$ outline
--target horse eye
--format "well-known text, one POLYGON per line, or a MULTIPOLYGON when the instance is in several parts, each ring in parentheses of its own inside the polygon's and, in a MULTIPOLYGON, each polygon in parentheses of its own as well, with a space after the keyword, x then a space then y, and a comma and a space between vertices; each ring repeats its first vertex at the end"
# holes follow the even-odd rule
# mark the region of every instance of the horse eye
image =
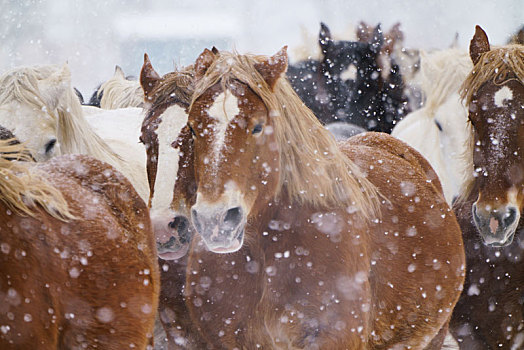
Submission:
POLYGON ((45 153, 50 153, 54 147, 56 143, 57 140, 55 139, 50 140, 46 145, 45 148, 45 153))
POLYGON ((435 123, 437 127, 439 130, 440 131, 444 130, 443 129, 441 125, 438 121, 435 120, 435 123))
POLYGON ((263 127, 262 123, 258 123, 260 124, 255 125, 254 130, 253 128, 252 134, 256 134, 261 132, 263 127))

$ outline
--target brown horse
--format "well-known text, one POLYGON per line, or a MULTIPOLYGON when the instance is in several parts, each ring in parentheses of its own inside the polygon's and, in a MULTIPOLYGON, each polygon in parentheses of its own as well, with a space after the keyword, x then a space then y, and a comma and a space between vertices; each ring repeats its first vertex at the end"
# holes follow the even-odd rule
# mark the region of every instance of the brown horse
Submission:
POLYGON ((469 108, 469 117, 471 133, 467 160, 471 164, 468 185, 462 196, 463 200, 457 204, 455 209, 464 237, 467 262, 467 275, 464 290, 455 310, 451 324, 452 331, 463 349, 520 349, 524 347, 524 322, 523 307, 524 267, 522 263, 524 256, 524 238, 520 233, 523 227, 521 214, 524 204, 524 162, 522 154, 524 147, 524 46, 515 45, 491 49, 486 33, 478 25, 470 46, 470 56, 475 66, 463 85, 463 95, 469 108))
POLYGON ((7 140, 0 143, 0 349, 73 349, 96 348, 105 349, 152 348, 153 326, 158 302, 159 280, 155 246, 147 208, 128 181, 111 166, 84 155, 57 157, 45 163, 33 163, 20 145, 7 140), (6 156, 28 161, 8 161, 6 156))
MULTIPOLYGON (((453 214, 444 200, 439 182, 428 163, 416 152, 401 142, 383 134, 366 134, 355 137, 340 148, 296 95, 283 75, 287 66, 287 56, 284 50, 272 57, 239 55, 205 50, 195 62, 195 75, 198 80, 189 113, 188 125, 193 136, 183 133, 181 144, 190 143, 180 155, 179 179, 197 192, 184 194, 183 211, 190 206, 193 223, 200 235, 193 238, 189 252, 184 293, 162 301, 170 306, 171 320, 163 319, 177 326, 178 332, 171 340, 173 345, 186 346, 186 335, 201 348, 271 349, 275 348, 382 349, 389 348, 438 349, 442 343, 451 313, 460 293, 464 277, 464 255, 460 231, 453 214)), ((171 201, 176 209, 179 197, 171 201)), ((184 189, 175 187, 174 196, 184 189)))

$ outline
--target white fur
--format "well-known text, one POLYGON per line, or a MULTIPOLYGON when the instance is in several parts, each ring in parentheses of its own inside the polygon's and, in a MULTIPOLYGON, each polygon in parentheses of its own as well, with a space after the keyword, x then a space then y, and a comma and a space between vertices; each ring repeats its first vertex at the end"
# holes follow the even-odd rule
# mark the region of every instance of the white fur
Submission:
POLYGON ((410 114, 398 123, 392 131, 392 135, 404 141, 421 153, 429 162, 437 174, 441 182, 446 200, 450 204, 455 196, 459 195, 461 187, 465 181, 464 174, 468 171, 466 162, 462 156, 466 149, 466 142, 470 136, 467 126, 467 110, 462 104, 458 90, 472 67, 470 59, 466 52, 455 50, 446 50, 422 56, 421 76, 423 90, 427 97, 426 106, 410 114), (442 131, 438 130, 435 120, 442 126, 442 131))
POLYGON ((513 98, 513 94, 512 90, 508 87, 507 86, 503 86, 495 93, 494 98, 494 102, 496 107, 500 107, 500 108, 504 107, 504 101, 511 101, 513 98))
POLYGON ((218 167, 221 157, 222 150, 225 144, 226 132, 229 125, 235 116, 239 114, 238 99, 233 95, 227 91, 220 94, 208 110, 209 115, 214 118, 216 122, 214 127, 215 137, 213 144, 213 152, 215 157, 214 161, 215 167, 218 167))
POLYGON ((169 213, 173 213, 170 207, 173 200, 173 191, 177 178, 180 154, 178 148, 172 147, 172 143, 179 137, 180 132, 187 122, 188 116, 184 109, 176 104, 168 108, 160 117, 161 121, 156 131, 159 145, 157 164, 157 169, 154 192, 152 198, 151 210, 152 216, 162 216, 161 213, 166 213, 171 220, 174 216, 169 213))

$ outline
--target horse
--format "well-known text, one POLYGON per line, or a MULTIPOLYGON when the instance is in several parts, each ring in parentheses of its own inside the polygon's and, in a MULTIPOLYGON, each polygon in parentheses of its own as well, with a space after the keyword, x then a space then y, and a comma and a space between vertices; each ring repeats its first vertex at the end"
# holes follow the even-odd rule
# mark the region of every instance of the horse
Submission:
POLYGON ((20 144, 10 139, 0 141, 0 214, 1 248, 0 261, 0 349, 66 349, 94 348, 113 349, 153 347, 152 334, 159 293, 159 275, 153 236, 147 208, 128 181, 110 165, 84 155, 69 155, 56 157, 44 163, 34 163, 20 144))
POLYGON ((355 136, 339 146, 295 93, 284 76, 288 57, 283 50, 272 57, 235 54, 205 50, 195 62, 195 86, 187 122, 174 145, 185 146, 178 163, 172 206, 191 215, 191 221, 198 235, 193 236, 186 260, 184 293, 172 293, 169 300, 161 300, 166 311, 161 319, 172 324, 177 336, 170 339, 173 344, 184 345, 188 336, 201 347, 232 348, 348 348, 355 349, 409 347, 413 349, 438 348, 442 344, 451 312, 460 292, 464 276, 464 256, 459 228, 442 195, 437 177, 423 157, 404 143, 384 134, 367 133, 355 136))
POLYGON ((524 110, 524 45, 513 45, 491 48, 487 35, 481 27, 477 26, 469 48, 470 56, 474 66, 464 83, 461 94, 468 108, 469 143, 465 157, 468 164, 467 179, 460 197, 454 208, 462 230, 466 252, 467 273, 464 289, 455 309, 450 326, 462 349, 521 349, 524 345, 524 318, 522 306, 522 288, 524 284, 524 272, 522 261, 524 254, 524 239, 520 233, 524 227, 521 214, 524 203, 522 195, 524 187, 522 150, 524 110))
POLYGON ((452 204, 453 200, 458 197, 465 180, 464 174, 468 165, 463 158, 469 134, 467 127, 467 109, 463 106, 459 93, 460 87, 471 70, 472 66, 469 56, 461 50, 455 49, 448 49, 429 53, 421 53, 421 62, 420 77, 422 90, 427 97, 425 106, 409 114, 396 124, 391 135, 407 143, 421 153, 429 162, 437 174, 444 190, 444 194, 448 204, 452 204))
POLYGON ((393 66, 387 81, 381 79, 377 58, 383 42, 383 36, 379 26, 375 28, 372 42, 333 41, 329 28, 322 22, 319 37, 319 43, 324 57, 319 61, 311 59, 290 66, 287 72, 287 76, 295 90, 305 103, 323 123, 342 121, 351 123, 369 130, 377 131, 390 132, 396 120, 401 118, 404 114, 405 101, 402 95, 402 80, 397 66, 393 66), (348 79, 352 67, 356 67, 352 74, 355 75, 354 79, 348 79))
MULTIPOLYGON (((114 166, 128 178, 142 198, 147 201, 149 195, 145 167, 145 151, 138 143, 140 119, 135 117, 136 130, 134 135, 123 135, 118 127, 105 131, 114 135, 107 143, 97 134, 86 120, 84 113, 71 85, 71 76, 67 65, 62 66, 48 65, 46 66, 22 67, 15 68, 3 74, 0 79, 0 124, 9 129, 25 144, 37 162, 48 160, 55 156, 65 154, 86 154, 106 162, 114 166), (118 155, 112 148, 118 148, 118 155)), ((129 119, 124 126, 130 123, 129 119)))
POLYGON ((142 89, 138 81, 134 77, 130 76, 126 77, 121 67, 116 65, 113 77, 97 87, 97 88, 91 97, 88 105, 105 109, 114 109, 134 107, 143 107, 144 97, 142 89))

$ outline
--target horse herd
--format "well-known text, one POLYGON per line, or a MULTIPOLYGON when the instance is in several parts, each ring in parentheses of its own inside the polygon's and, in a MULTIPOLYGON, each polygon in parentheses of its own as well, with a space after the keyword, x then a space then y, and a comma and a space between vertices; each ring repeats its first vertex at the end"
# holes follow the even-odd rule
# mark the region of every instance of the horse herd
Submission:
POLYGON ((14 68, 0 78, 0 349, 99 349, 154 348, 155 334, 166 339, 168 349, 442 349, 452 336, 461 349, 520 349, 524 347, 524 267, 524 241, 520 236, 524 191, 524 46, 515 44, 492 48, 485 32, 477 26, 467 54, 455 49, 418 55, 416 74, 411 70, 414 54, 403 48, 398 26, 385 35, 379 27, 358 26, 358 41, 335 40, 324 23, 319 33, 320 56, 289 65, 286 46, 271 57, 205 49, 191 65, 160 76, 146 54, 138 82, 127 78, 119 67, 111 79, 99 87, 86 106, 73 87, 67 65, 14 68), (417 74, 418 93, 408 81, 417 74))

